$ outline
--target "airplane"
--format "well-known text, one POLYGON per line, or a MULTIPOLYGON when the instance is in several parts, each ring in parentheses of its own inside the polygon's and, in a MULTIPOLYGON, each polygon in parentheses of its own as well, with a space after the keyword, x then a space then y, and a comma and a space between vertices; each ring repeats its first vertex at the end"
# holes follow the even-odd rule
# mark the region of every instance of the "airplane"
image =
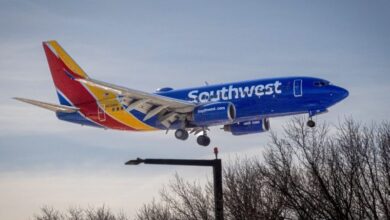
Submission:
POLYGON ((300 114, 308 114, 307 126, 314 127, 313 116, 327 112, 329 107, 348 97, 349 93, 346 89, 332 84, 326 80, 318 78, 301 76, 287 77, 279 77, 213 85, 181 89, 175 89, 168 87, 158 89, 153 94, 104 82, 90 78, 56 41, 44 41, 43 45, 60 104, 53 104, 30 99, 20 98, 15 99, 53 111, 60 120, 88 126, 129 131, 140 131, 175 130, 175 137, 180 140, 187 140, 190 134, 197 134, 197 143, 202 146, 207 146, 211 143, 208 134, 210 126, 222 126, 223 130, 234 135, 256 134, 270 130, 269 118, 300 114))

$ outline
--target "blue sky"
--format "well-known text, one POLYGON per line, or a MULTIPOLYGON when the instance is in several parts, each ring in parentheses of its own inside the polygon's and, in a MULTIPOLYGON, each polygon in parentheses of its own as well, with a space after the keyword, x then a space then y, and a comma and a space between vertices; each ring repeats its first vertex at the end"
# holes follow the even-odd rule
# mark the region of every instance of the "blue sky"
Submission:
MULTIPOLYGON (((164 132, 146 133, 135 133, 112 131, 83 127, 58 121, 52 113, 12 100, 15 95, 56 103, 57 99, 41 43, 45 40, 56 39, 91 77, 132 88, 153 92, 157 87, 170 86, 176 88, 202 85, 205 81, 215 83, 280 76, 301 75, 325 78, 349 90, 351 94, 346 100, 330 109, 330 113, 319 116, 317 120, 337 124, 337 119, 352 116, 364 122, 380 121, 389 118, 390 101, 390 2, 384 1, 150 1, 0 1, 0 215, 0 219, 27 219, 43 205, 49 204, 61 209, 77 205, 85 207, 105 204, 113 208, 131 214, 145 202, 150 201, 164 184, 168 183, 175 172, 191 180, 203 181, 209 177, 210 170, 203 168, 155 167, 146 166, 134 167, 122 166, 126 160, 138 157, 189 158, 210 158, 213 146, 219 146, 225 162, 240 156, 261 155, 268 141, 268 134, 234 137, 217 129, 212 129, 212 147, 207 148, 198 147, 193 137, 185 143, 174 140, 172 132, 166 136, 164 132)), ((288 118, 271 119, 272 130, 279 132, 288 118)))

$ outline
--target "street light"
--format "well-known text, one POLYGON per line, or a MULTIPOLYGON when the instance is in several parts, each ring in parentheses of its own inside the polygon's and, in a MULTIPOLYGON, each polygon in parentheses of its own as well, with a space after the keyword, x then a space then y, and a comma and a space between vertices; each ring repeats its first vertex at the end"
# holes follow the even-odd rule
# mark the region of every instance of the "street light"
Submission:
POLYGON ((224 220, 223 213, 223 199, 222 176, 222 164, 221 159, 218 159, 218 148, 214 148, 214 152, 216 159, 212 160, 202 160, 180 159, 144 159, 138 158, 135 160, 130 160, 124 164, 127 165, 138 165, 142 163, 146 164, 165 165, 175 165, 196 166, 209 166, 213 167, 214 192, 215 212, 215 220, 224 220))
POLYGON ((126 165, 139 165, 139 164, 144 162, 144 160, 140 158, 135 159, 137 160, 129 160, 129 161, 124 164, 126 165))

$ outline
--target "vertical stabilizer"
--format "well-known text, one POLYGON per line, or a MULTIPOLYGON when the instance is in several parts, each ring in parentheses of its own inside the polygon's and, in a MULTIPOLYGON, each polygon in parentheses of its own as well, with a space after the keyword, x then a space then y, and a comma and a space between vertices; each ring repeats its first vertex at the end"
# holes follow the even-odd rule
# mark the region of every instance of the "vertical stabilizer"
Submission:
POLYGON ((56 41, 47 41, 42 43, 43 44, 53 80, 58 94, 59 100, 62 105, 75 106, 81 104, 95 102, 95 99, 81 83, 75 80, 79 78, 88 78, 87 74, 83 71, 80 67, 65 51, 56 41))

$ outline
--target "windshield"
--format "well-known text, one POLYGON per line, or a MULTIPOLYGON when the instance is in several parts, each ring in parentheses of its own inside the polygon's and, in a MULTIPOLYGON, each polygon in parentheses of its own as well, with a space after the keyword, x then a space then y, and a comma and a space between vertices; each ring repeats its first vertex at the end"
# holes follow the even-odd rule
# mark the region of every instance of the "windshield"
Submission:
POLYGON ((327 81, 322 80, 320 81, 316 81, 312 84, 317 87, 321 87, 330 85, 331 84, 327 81))

